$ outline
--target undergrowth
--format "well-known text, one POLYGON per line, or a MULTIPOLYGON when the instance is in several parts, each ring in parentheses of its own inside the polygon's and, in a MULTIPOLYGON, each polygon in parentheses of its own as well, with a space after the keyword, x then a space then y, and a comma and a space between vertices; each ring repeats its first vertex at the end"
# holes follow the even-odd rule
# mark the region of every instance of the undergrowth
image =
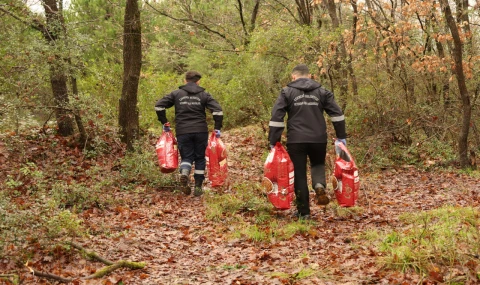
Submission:
POLYGON ((255 191, 259 186, 255 183, 244 183, 233 186, 234 192, 225 194, 207 194, 205 198, 206 208, 206 217, 211 220, 227 223, 230 231, 229 236, 234 239, 245 239, 254 242, 269 242, 275 240, 287 240, 298 234, 309 235, 315 227, 315 222, 309 221, 280 220, 274 215, 273 207, 261 191, 255 191))
POLYGON ((470 276, 464 276, 467 280, 479 282, 480 278, 477 266, 471 266, 477 264, 480 253, 480 213, 478 208, 445 206, 441 208, 423 212, 402 214, 399 218, 404 224, 403 229, 385 232, 373 231, 365 234, 363 239, 376 241, 378 250, 384 253, 379 262, 388 268, 404 271, 415 270, 428 276, 432 270, 443 276, 447 281, 452 267, 469 268, 470 276))
POLYGON ((108 129, 95 131, 102 136, 92 139, 93 143, 83 149, 76 143, 74 138, 61 138, 48 131, 10 138, 3 138, 8 159, 2 167, 0 186, 2 190, 0 194, 0 258, 9 257, 23 261, 39 248, 50 250, 63 241, 88 234, 88 229, 84 227, 80 215, 85 210, 93 208, 104 210, 123 202, 115 195, 119 191, 135 191, 140 188, 151 189, 172 183, 173 176, 160 174, 155 155, 154 142, 147 137, 143 137, 137 141, 136 150, 125 155, 121 144, 115 139, 116 135, 110 133, 108 129))

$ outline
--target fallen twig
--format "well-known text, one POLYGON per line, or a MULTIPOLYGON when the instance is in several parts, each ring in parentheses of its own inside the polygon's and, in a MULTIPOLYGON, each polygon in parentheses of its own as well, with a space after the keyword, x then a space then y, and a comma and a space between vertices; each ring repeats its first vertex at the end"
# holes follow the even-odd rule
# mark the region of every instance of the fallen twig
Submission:
POLYGON ((96 260, 101 262, 107 265, 111 265, 115 263, 111 261, 105 258, 104 258, 93 251, 89 251, 80 245, 74 242, 67 242, 67 244, 75 248, 80 251, 88 257, 88 258, 96 260))
POLYGON ((42 277, 55 280, 62 283, 68 283, 72 282, 76 280, 84 280, 101 278, 109 274, 115 270, 121 268, 127 268, 135 270, 144 268, 146 264, 143 262, 136 262, 124 260, 120 260, 116 262, 111 261, 97 254, 96 252, 87 250, 82 246, 76 243, 72 242, 67 242, 67 244, 80 251, 83 255, 92 260, 96 260, 101 262, 107 265, 94 273, 90 275, 85 277, 65 278, 61 276, 49 273, 43 272, 38 271, 30 267, 26 264, 31 273, 35 276, 42 277))
POLYGON ((0 274, 0 280, 4 280, 13 283, 14 285, 19 284, 20 279, 18 275, 14 274, 0 274))

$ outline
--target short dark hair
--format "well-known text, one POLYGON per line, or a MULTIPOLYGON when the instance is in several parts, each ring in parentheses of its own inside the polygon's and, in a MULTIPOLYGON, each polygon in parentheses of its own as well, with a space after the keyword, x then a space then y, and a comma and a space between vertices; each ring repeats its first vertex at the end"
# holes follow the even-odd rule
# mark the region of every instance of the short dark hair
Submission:
POLYGON ((292 71, 292 74, 296 74, 302 76, 308 76, 310 74, 308 66, 304 64, 300 64, 296 66, 295 66, 292 71))
POLYGON ((188 71, 185 76, 186 81, 189 82, 194 82, 194 83, 198 82, 201 78, 202 77, 201 74, 195 71, 188 71))

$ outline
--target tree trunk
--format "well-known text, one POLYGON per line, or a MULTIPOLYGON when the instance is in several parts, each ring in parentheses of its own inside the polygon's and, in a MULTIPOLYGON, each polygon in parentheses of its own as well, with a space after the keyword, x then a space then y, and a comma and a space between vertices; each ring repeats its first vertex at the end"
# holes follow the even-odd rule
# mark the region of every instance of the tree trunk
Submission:
POLYGON ((74 134, 73 120, 72 122, 71 112, 69 108, 69 102, 67 84, 67 79, 65 75, 62 71, 58 71, 57 67, 51 66, 50 71, 50 80, 54 98, 56 108, 55 113, 57 122, 58 132, 61 136, 68 136, 74 134))
POLYGON ((470 166, 470 163, 468 155, 468 138, 470 126, 472 106, 471 105, 470 98, 466 84, 466 80, 463 68, 463 44, 460 38, 458 28, 449 5, 448 0, 440 0, 443 12, 452 36, 454 44, 452 54, 455 64, 455 73, 462 103, 462 123, 461 130, 458 141, 458 152, 460 164, 463 168, 470 166))
POLYGON ((137 105, 137 97, 139 80, 141 68, 141 61, 142 57, 141 50, 141 28, 140 13, 138 4, 138 0, 127 0, 125 11, 124 23, 123 50, 124 69, 122 93, 119 103, 119 119, 120 131, 122 142, 126 143, 128 150, 133 150, 133 143, 138 134, 139 122, 139 115, 137 105))
MULTIPOLYGON (((337 96, 342 99, 341 107, 344 112, 347 106, 348 88, 348 58, 344 40, 343 36, 339 35, 339 45, 337 48, 337 52, 334 61, 334 66, 335 70, 334 75, 335 81, 339 82, 340 86, 340 96, 337 96), (345 59, 346 64, 342 64, 342 59, 345 59)), ((337 14, 337 6, 334 0, 327 0, 327 6, 329 15, 332 21, 332 25, 335 30, 338 30, 340 27, 340 20, 337 14)), ((353 67, 351 71, 353 76, 353 67)))
POLYGON ((300 23, 302 25, 310 26, 312 22, 312 9, 311 2, 308 0, 295 0, 297 7, 297 11, 299 15, 300 23))
MULTIPOLYGON (((70 112, 68 110, 69 101, 67 85, 67 77, 61 63, 57 62, 63 59, 58 55, 53 58, 49 58, 50 72, 50 82, 56 106, 57 107, 55 112, 57 123, 58 133, 63 136, 68 136, 74 133, 73 121, 70 112)), ((46 40, 53 46, 55 43, 64 32, 64 20, 57 4, 56 0, 43 0, 42 4, 45 11, 46 20, 47 24, 45 28, 42 32, 46 40)))
MULTIPOLYGON (((73 107, 74 113, 75 122, 76 122, 78 130, 80 134, 79 140, 80 144, 85 145, 85 144, 87 140, 87 134, 83 124, 80 112, 77 107, 73 107)), ((74 98, 78 98, 78 91, 77 80, 75 76, 71 76, 70 78, 72 87, 72 91, 74 98)))

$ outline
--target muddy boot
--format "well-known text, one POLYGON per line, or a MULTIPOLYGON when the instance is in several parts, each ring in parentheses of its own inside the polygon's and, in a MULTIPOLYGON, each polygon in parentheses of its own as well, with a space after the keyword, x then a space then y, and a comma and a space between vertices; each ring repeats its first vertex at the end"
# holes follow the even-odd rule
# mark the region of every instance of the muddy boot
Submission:
POLYGON ((197 180, 195 181, 194 196, 196 196, 197 197, 202 195, 203 193, 203 181, 199 180, 197 180))
POLYGON ((191 189, 188 184, 189 176, 189 170, 187 169, 181 169, 180 172, 180 182, 183 194, 190 195, 191 193, 191 189))
POLYGON ((316 203, 319 205, 325 205, 329 204, 330 201, 327 195, 326 196, 325 188, 322 184, 318 183, 315 186, 316 199, 316 203))

